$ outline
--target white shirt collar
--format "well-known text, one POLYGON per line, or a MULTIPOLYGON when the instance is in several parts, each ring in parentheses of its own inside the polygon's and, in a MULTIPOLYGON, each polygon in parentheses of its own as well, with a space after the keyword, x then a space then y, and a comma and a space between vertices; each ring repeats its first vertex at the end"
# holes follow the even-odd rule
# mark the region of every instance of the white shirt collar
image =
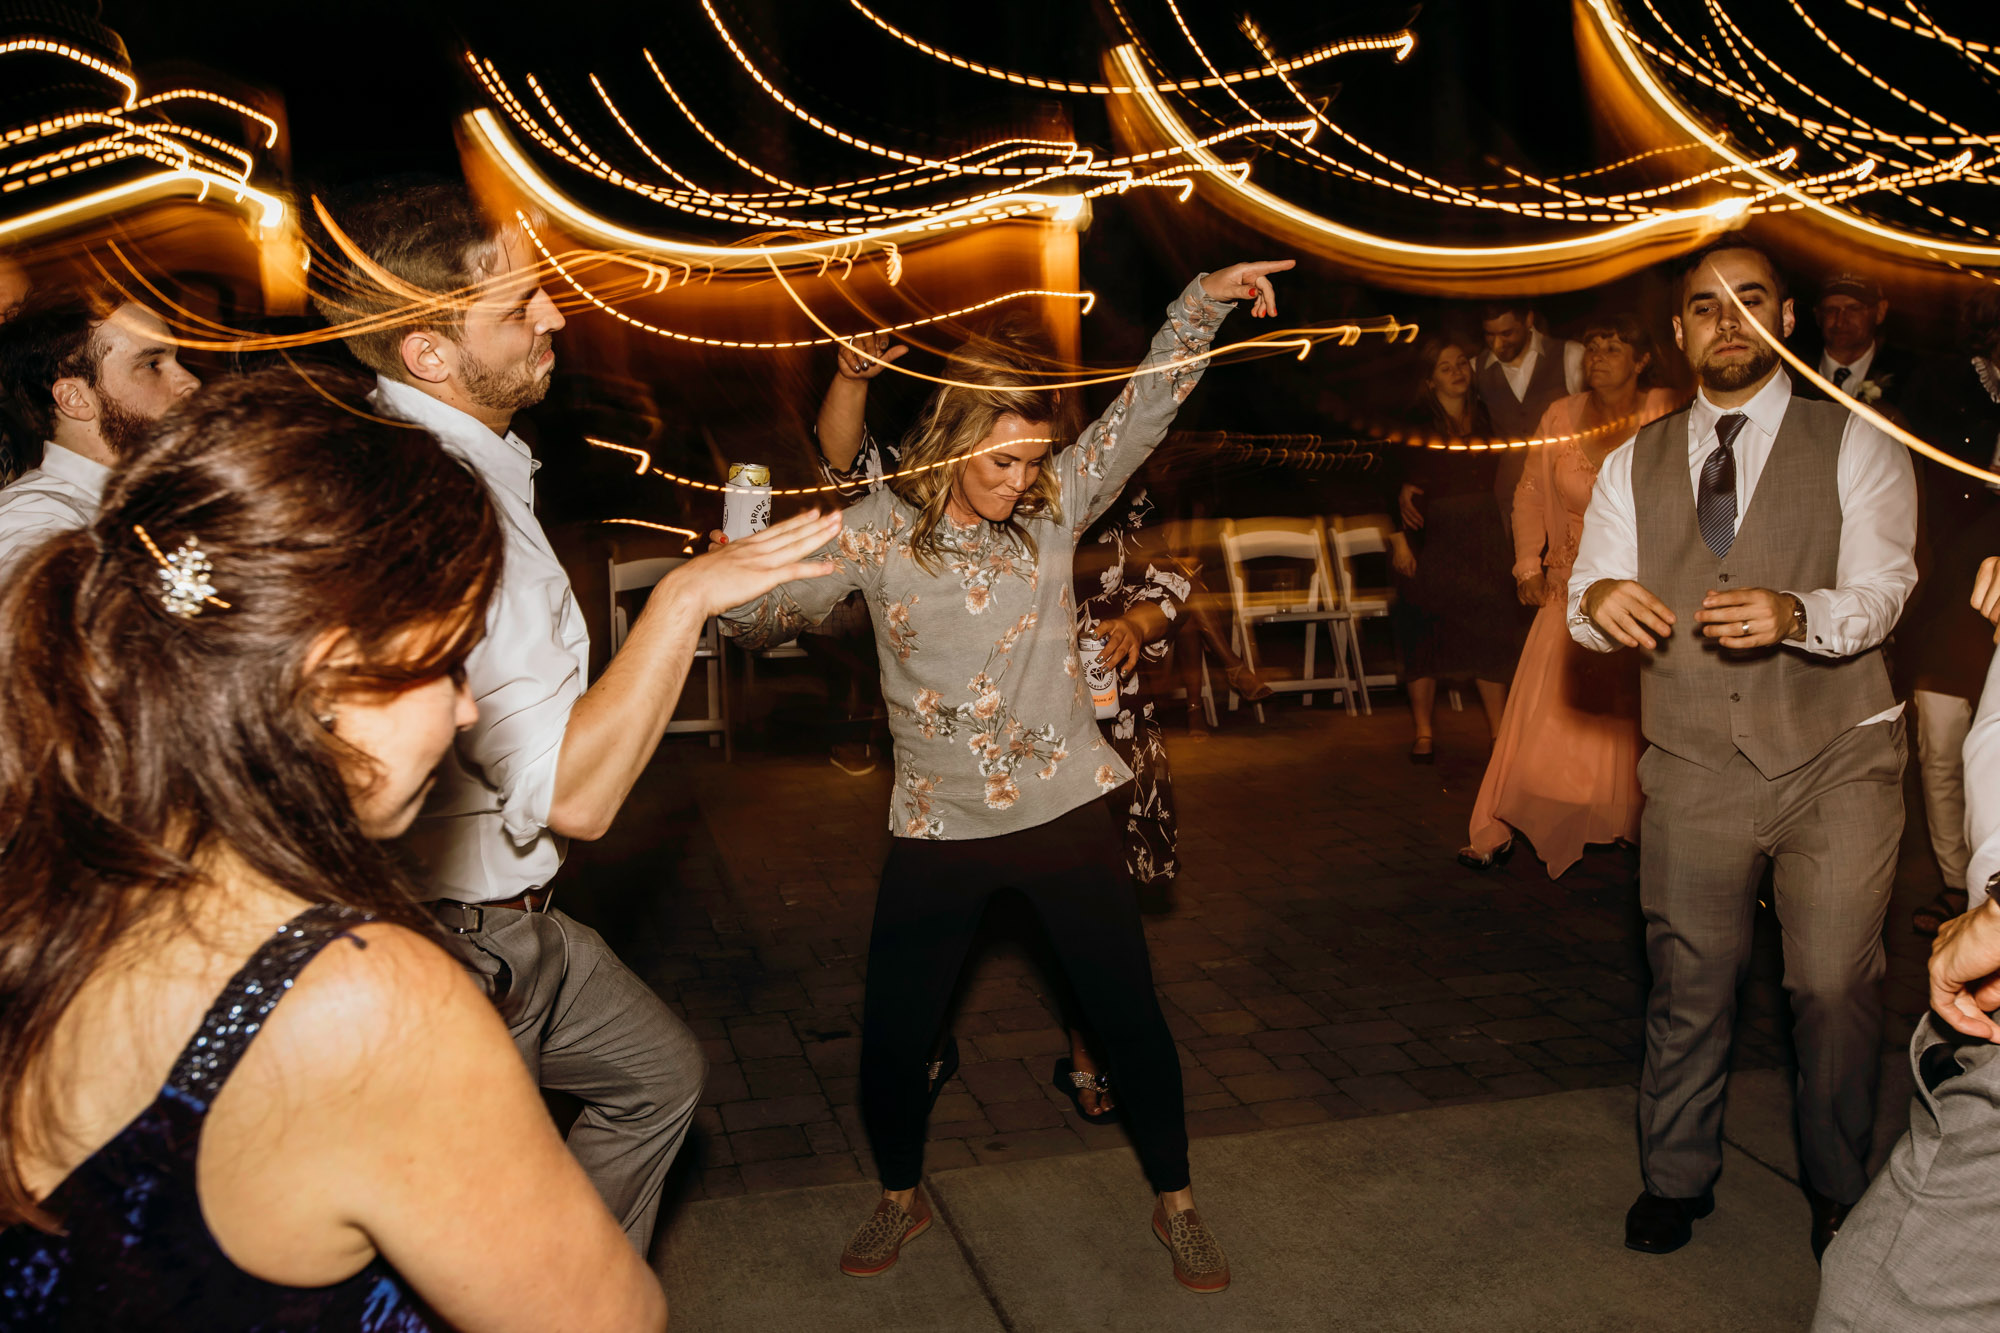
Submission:
POLYGON ((76 487, 88 494, 93 501, 100 501, 111 476, 111 470, 108 466, 52 442, 45 442, 43 459, 39 466, 40 471, 76 487))
POLYGON ((530 507, 533 502, 533 476, 540 466, 525 443, 511 431, 502 438, 472 416, 439 400, 410 385, 378 376, 376 389, 371 396, 375 404, 391 414, 429 430, 451 452, 467 463, 482 477, 530 507))
POLYGON ((1698 389, 1691 411, 1689 443, 1690 454, 1705 454, 1713 445, 1716 435, 1715 427, 1717 420, 1728 412, 1740 412, 1749 418, 1748 424, 1755 427, 1765 438, 1774 438, 1788 409, 1792 394, 1791 377, 1781 369, 1746 403, 1728 410, 1717 406, 1707 398, 1705 389, 1698 389))
POLYGON ((1850 361, 1843 362, 1835 359, 1830 353, 1823 352, 1819 369, 1823 375, 1832 378, 1836 370, 1844 367, 1850 371, 1850 379, 1865 380, 1880 347, 1880 338, 1872 341, 1865 350, 1850 361))

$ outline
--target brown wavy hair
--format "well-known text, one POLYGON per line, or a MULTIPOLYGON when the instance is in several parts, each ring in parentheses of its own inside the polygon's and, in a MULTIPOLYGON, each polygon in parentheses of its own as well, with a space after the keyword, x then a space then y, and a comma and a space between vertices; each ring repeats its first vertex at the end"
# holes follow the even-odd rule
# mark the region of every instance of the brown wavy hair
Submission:
POLYGON ((899 469, 912 474, 888 481, 890 490, 917 511, 910 540, 913 559, 927 571, 933 570, 941 557, 937 533, 970 455, 1007 414, 1045 430, 1052 441, 1049 460, 1001 527, 1033 560, 1038 554, 1036 542, 1020 518, 1061 519, 1059 485, 1052 465, 1054 452, 1077 434, 1074 393, 1041 387, 1054 360, 1031 327, 1009 321, 962 344, 947 360, 940 377, 956 383, 939 387, 926 402, 914 427, 903 440, 899 469))
POLYGON ((223 851, 309 902, 346 904, 419 929, 432 929, 392 851, 360 832, 341 763, 357 756, 316 720, 334 697, 351 691, 394 692, 456 670, 479 638, 504 554, 499 521, 484 486, 423 431, 360 415, 332 400, 359 403, 370 382, 352 373, 316 370, 323 393, 283 366, 208 385, 164 419, 146 450, 117 474, 94 526, 52 538, 7 568, 0 586, 0 956, 0 1224, 51 1224, 28 1194, 19 1168, 24 1145, 42 1143, 62 1116, 60 1092, 31 1078, 60 1018, 86 982, 138 928, 190 929, 189 896, 211 856, 223 851), (194 538, 210 560, 217 598, 230 604, 183 620, 165 608, 159 564, 135 530, 141 526, 164 552, 194 538), (346 632, 359 653, 357 666, 307 672, 307 657, 329 632, 346 632))

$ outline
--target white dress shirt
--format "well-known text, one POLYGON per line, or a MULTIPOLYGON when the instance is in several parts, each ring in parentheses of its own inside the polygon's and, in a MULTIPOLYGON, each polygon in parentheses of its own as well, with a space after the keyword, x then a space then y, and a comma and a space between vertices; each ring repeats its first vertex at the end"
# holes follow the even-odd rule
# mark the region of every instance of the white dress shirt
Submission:
POLYGON ((107 466, 53 443, 46 443, 43 462, 0 490, 0 563, 8 562, 53 534, 87 527, 95 521, 111 471, 107 466))
MULTIPOLYGON (((1538 360, 1557 344, 1538 331, 1533 331, 1519 362, 1511 365, 1501 362, 1501 368, 1516 401, 1524 400, 1538 360)), ((1566 341, 1560 344, 1564 360, 1564 375, 1567 394, 1576 394, 1588 388, 1584 372, 1585 347, 1579 342, 1566 341)), ((1485 359, 1489 362, 1497 360, 1489 350, 1485 359)))
POLYGON ((423 426, 486 483, 501 516, 506 545, 502 577, 489 607, 485 637, 466 661, 467 682, 480 711, 476 725, 461 733, 440 767, 438 782, 404 843, 426 866, 428 887, 439 897, 471 902, 507 899, 547 883, 562 863, 568 842, 546 829, 561 747, 572 708, 585 689, 588 669, 588 632, 568 580, 533 511, 533 475, 540 465, 517 435, 499 436, 477 420, 406 384, 380 378, 370 401, 381 412, 423 426))
POLYGON ((1833 382, 1837 370, 1844 367, 1851 373, 1836 386, 1845 389, 1866 380, 1879 346, 1879 339, 1871 342, 1865 351, 1853 361, 1844 363, 1835 360, 1830 354, 1823 352, 1818 365, 1819 375, 1833 382))
POLYGON ((1975 716, 1962 748, 1966 809, 1966 841, 1971 850, 1967 871, 1968 906, 1977 907, 1988 895, 1988 885, 2000 870, 2000 652, 1992 657, 1975 716))
MULTIPOLYGON (((1849 416, 1841 439, 1836 477, 1842 517, 1834 588, 1790 590, 1805 606, 1807 629, 1804 641, 1785 640, 1787 648, 1829 657, 1848 657, 1879 645, 1893 628, 1918 578, 1914 555, 1918 489, 1904 447, 1856 415, 1849 416)), ((1638 578, 1638 534, 1632 482, 1633 448, 1629 439, 1604 459, 1588 509, 1570 586, 1568 610, 1572 637, 1583 646, 1607 653, 1619 647, 1579 611, 1583 593, 1597 580, 1638 578)), ((1715 422, 1729 409, 1748 417, 1735 440, 1737 502, 1735 524, 1739 531, 1792 396, 1790 377, 1779 372, 1741 408, 1721 409, 1699 391, 1691 407, 1688 461, 1690 484, 1698 500, 1702 465, 1719 445, 1715 422)), ((1887 720, 1900 715, 1901 704, 1866 722, 1887 720)), ((1694 626, 1676 626, 1676 633, 1692 633, 1694 626)))

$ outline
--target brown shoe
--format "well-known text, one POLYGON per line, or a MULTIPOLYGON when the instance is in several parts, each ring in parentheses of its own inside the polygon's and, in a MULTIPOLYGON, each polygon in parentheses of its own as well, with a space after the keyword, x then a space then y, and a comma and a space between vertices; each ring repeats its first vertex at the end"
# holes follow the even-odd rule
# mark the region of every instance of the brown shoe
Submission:
POLYGON ((1157 1202, 1152 1221, 1153 1233, 1173 1254, 1175 1278, 1188 1290, 1201 1294, 1211 1294, 1224 1290, 1230 1284, 1230 1273, 1225 1255, 1194 1209, 1187 1209, 1175 1214, 1169 1221, 1162 1205, 1157 1202))
POLYGON ((885 1195, 877 1203, 874 1213, 849 1242, 840 1260, 840 1269, 852 1277, 872 1277, 885 1271, 898 1261, 901 1246, 924 1232, 932 1224, 932 1214, 919 1187, 912 1200, 912 1209, 907 1211, 885 1195))

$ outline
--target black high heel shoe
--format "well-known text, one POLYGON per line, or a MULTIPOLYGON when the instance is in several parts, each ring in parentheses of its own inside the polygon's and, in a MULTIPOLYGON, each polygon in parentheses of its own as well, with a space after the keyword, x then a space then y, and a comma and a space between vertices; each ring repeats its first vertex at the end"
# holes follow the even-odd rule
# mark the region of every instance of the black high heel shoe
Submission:
POLYGON ((1408 754, 1409 762, 1416 765, 1431 765, 1436 763, 1436 748, 1434 739, 1430 737, 1419 737, 1414 741, 1408 754), (1428 746, 1420 751, 1417 746, 1428 746))
POLYGON ((1494 870, 1504 865, 1512 855, 1518 839, 1510 838, 1508 842, 1502 845, 1483 858, 1470 847, 1462 848, 1457 855, 1458 863, 1467 868, 1483 872, 1494 870))
POLYGON ((1069 1097, 1078 1112, 1084 1119, 1093 1123, 1112 1123, 1119 1120, 1122 1107, 1115 1105, 1104 1109, 1102 1100, 1113 1091, 1108 1074, 1100 1072, 1094 1075, 1078 1072, 1069 1056, 1056 1061, 1052 1084, 1069 1097), (1100 1109, 1096 1114, 1086 1110, 1082 1103, 1082 1094, 1086 1091, 1098 1093, 1100 1109))
POLYGON ((929 1101, 927 1113, 934 1110, 944 1088, 956 1074, 960 1066, 960 1055, 955 1035, 946 1034, 946 1043, 939 1059, 931 1061, 926 1067, 929 1086, 929 1101))

